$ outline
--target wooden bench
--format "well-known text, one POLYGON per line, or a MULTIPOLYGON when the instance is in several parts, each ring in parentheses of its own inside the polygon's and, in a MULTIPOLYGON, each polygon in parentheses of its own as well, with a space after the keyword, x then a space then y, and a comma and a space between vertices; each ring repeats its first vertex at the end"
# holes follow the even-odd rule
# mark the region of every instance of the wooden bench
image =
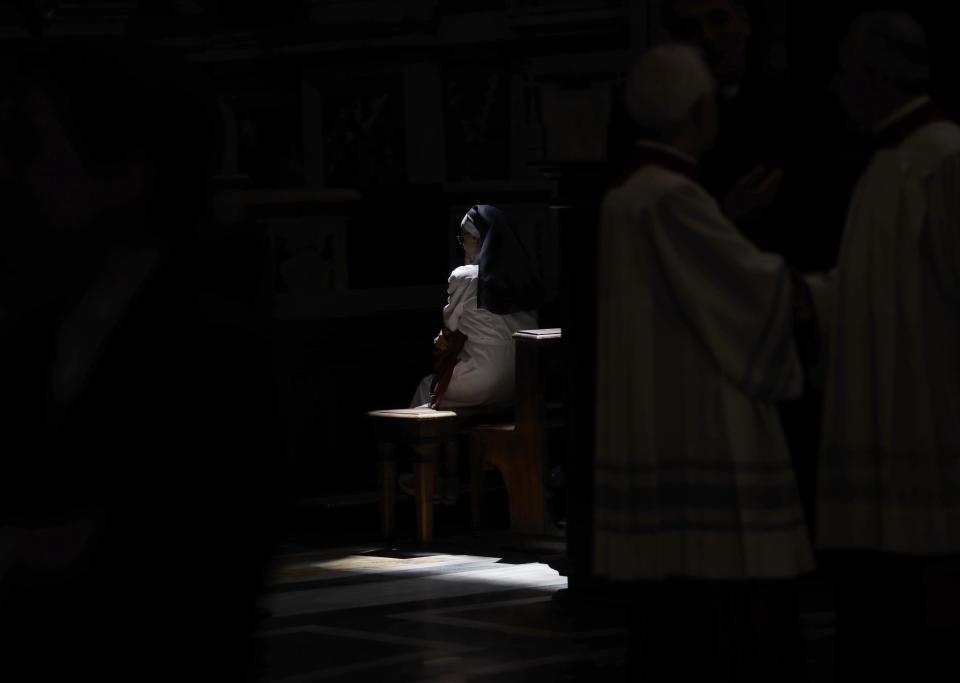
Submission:
POLYGON ((544 501, 544 478, 547 452, 543 349, 560 342, 560 329, 521 331, 513 336, 517 345, 515 403, 513 409, 498 407, 479 407, 453 410, 407 409, 371 411, 366 415, 372 438, 380 450, 380 501, 381 533, 388 538, 394 534, 397 481, 397 446, 406 446, 412 448, 418 541, 427 542, 433 537, 433 495, 440 444, 457 439, 463 433, 468 434, 471 468, 471 507, 474 526, 480 527, 483 517, 483 469, 494 467, 501 472, 506 486, 510 508, 511 529, 525 533, 543 533, 545 526, 544 501))
POLYGON ((550 425, 560 422, 548 414, 547 377, 549 369, 548 354, 558 347, 562 337, 560 329, 522 331, 515 334, 516 350, 516 383, 513 422, 495 422, 480 424, 469 429, 469 453, 471 465, 471 493, 472 517, 475 528, 481 527, 485 517, 483 487, 484 470, 494 468, 501 473, 507 492, 511 532, 544 535, 547 527, 545 485, 548 463, 548 433, 550 425))

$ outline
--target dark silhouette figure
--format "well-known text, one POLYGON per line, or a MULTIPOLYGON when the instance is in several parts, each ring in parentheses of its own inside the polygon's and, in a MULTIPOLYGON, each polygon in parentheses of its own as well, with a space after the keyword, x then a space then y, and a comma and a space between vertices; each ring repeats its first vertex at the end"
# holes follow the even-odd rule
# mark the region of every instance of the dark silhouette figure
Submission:
POLYGON ((219 154, 219 123, 206 86, 190 69, 165 56, 127 43, 98 40, 96 46, 77 42, 45 43, 29 56, 0 126, 3 180, 0 204, 0 299, 4 473, 0 480, 0 527, 13 530, 0 605, 4 663, 24 681, 90 678, 94 680, 242 680, 251 674, 249 638, 255 626, 255 602, 271 550, 280 482, 266 347, 259 337, 218 321, 200 295, 211 279, 196 238, 206 219, 209 185, 219 154))
POLYGON ((960 626, 960 476, 960 429, 956 418, 960 404, 960 332, 957 242, 960 219, 960 129, 930 94, 935 65, 925 29, 912 16, 895 10, 861 13, 851 22, 838 50, 837 67, 831 86, 848 121, 872 142, 872 155, 851 198, 836 270, 811 279, 826 348, 824 371, 824 409, 817 492, 818 543, 823 566, 832 571, 837 585, 837 652, 839 680, 867 680, 884 677, 933 681, 953 664, 948 660, 960 626))

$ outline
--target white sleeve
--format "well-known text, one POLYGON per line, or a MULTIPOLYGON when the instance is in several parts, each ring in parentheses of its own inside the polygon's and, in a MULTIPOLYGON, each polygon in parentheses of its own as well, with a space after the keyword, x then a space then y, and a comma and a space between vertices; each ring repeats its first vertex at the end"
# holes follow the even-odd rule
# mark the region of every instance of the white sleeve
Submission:
POLYGON ((451 331, 457 331, 465 307, 470 300, 474 298, 470 296, 470 291, 475 285, 475 280, 466 277, 458 267, 449 277, 447 290, 448 300, 443 312, 444 326, 451 331))
POLYGON ((652 236, 653 248, 669 289, 681 313, 718 367, 719 371, 748 395, 770 401, 800 396, 803 388, 803 373, 793 336, 792 292, 788 269, 780 257, 758 251, 722 213, 714 200, 697 186, 684 184, 662 197, 652 236))
POLYGON ((929 248, 929 252, 937 279, 946 295, 955 300, 960 300, 960 154, 955 154, 942 161, 935 172, 928 179, 926 188, 927 216, 923 229, 923 236, 929 248))

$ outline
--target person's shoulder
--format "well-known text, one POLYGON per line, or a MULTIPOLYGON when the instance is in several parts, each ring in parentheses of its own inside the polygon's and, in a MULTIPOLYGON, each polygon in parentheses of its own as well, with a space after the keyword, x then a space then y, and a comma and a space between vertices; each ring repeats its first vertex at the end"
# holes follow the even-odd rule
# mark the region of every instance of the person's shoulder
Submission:
POLYGON ((899 154, 908 164, 933 171, 943 164, 948 163, 952 166, 960 155, 960 125, 951 120, 944 120, 927 125, 908 138, 898 150, 899 154))
POLYGON ((955 157, 960 150, 960 125, 956 122, 952 120, 944 120, 928 127, 928 132, 929 140, 939 149, 941 157, 955 157))
POLYGON ((478 265, 473 264, 456 267, 451 273, 448 281, 452 283, 455 281, 465 281, 474 280, 478 277, 479 273, 478 265))
POLYGON ((646 220, 653 216, 670 221, 685 221, 718 210, 714 199, 704 187, 684 175, 660 168, 648 167, 637 172, 625 183, 606 194, 602 211, 607 222, 624 218, 630 221, 646 220))
POLYGON ((477 280, 479 276, 479 267, 475 264, 456 267, 451 273, 448 279, 448 292, 467 290, 471 287, 476 287, 477 280))
POLYGON ((626 181, 610 190, 606 196, 606 202, 625 203, 655 204, 665 196, 677 192, 690 194, 699 192, 706 193, 700 185, 682 174, 656 165, 650 165, 642 168, 633 173, 626 181))
POLYGON ((714 197, 700 184, 683 177, 679 177, 672 182, 663 184, 657 197, 656 208, 660 214, 669 215, 680 215, 701 214, 715 211, 719 213, 719 208, 714 197))

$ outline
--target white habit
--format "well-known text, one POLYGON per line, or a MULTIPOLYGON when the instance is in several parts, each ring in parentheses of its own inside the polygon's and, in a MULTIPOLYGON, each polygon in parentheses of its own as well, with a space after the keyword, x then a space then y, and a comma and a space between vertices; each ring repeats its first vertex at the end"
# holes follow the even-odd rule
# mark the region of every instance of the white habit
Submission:
POLYGON ((757 251, 722 214, 714 199, 692 179, 659 165, 646 165, 606 196, 602 208, 599 249, 595 517, 595 570, 599 575, 617 580, 666 578, 745 579, 793 577, 812 568, 812 555, 797 486, 775 402, 801 393, 803 378, 793 339, 789 275, 781 258, 757 251))
MULTIPOLYGON (((515 349, 512 335, 519 330, 537 328, 536 312, 521 312, 503 315, 495 314, 477 307, 477 290, 479 269, 477 265, 465 265, 455 269, 448 279, 448 302, 443 311, 444 326, 452 331, 459 331, 467 337, 442 403, 443 408, 509 404, 514 400, 515 349)), ((432 374, 422 380, 411 402, 412 408, 429 405, 432 374)))
POLYGON ((871 550, 916 554, 960 553, 960 128, 951 122, 921 119, 914 130, 907 129, 891 146, 878 149, 855 190, 848 213, 837 269, 828 275, 811 279, 827 346, 824 410, 818 482, 817 539, 823 549, 871 550))

